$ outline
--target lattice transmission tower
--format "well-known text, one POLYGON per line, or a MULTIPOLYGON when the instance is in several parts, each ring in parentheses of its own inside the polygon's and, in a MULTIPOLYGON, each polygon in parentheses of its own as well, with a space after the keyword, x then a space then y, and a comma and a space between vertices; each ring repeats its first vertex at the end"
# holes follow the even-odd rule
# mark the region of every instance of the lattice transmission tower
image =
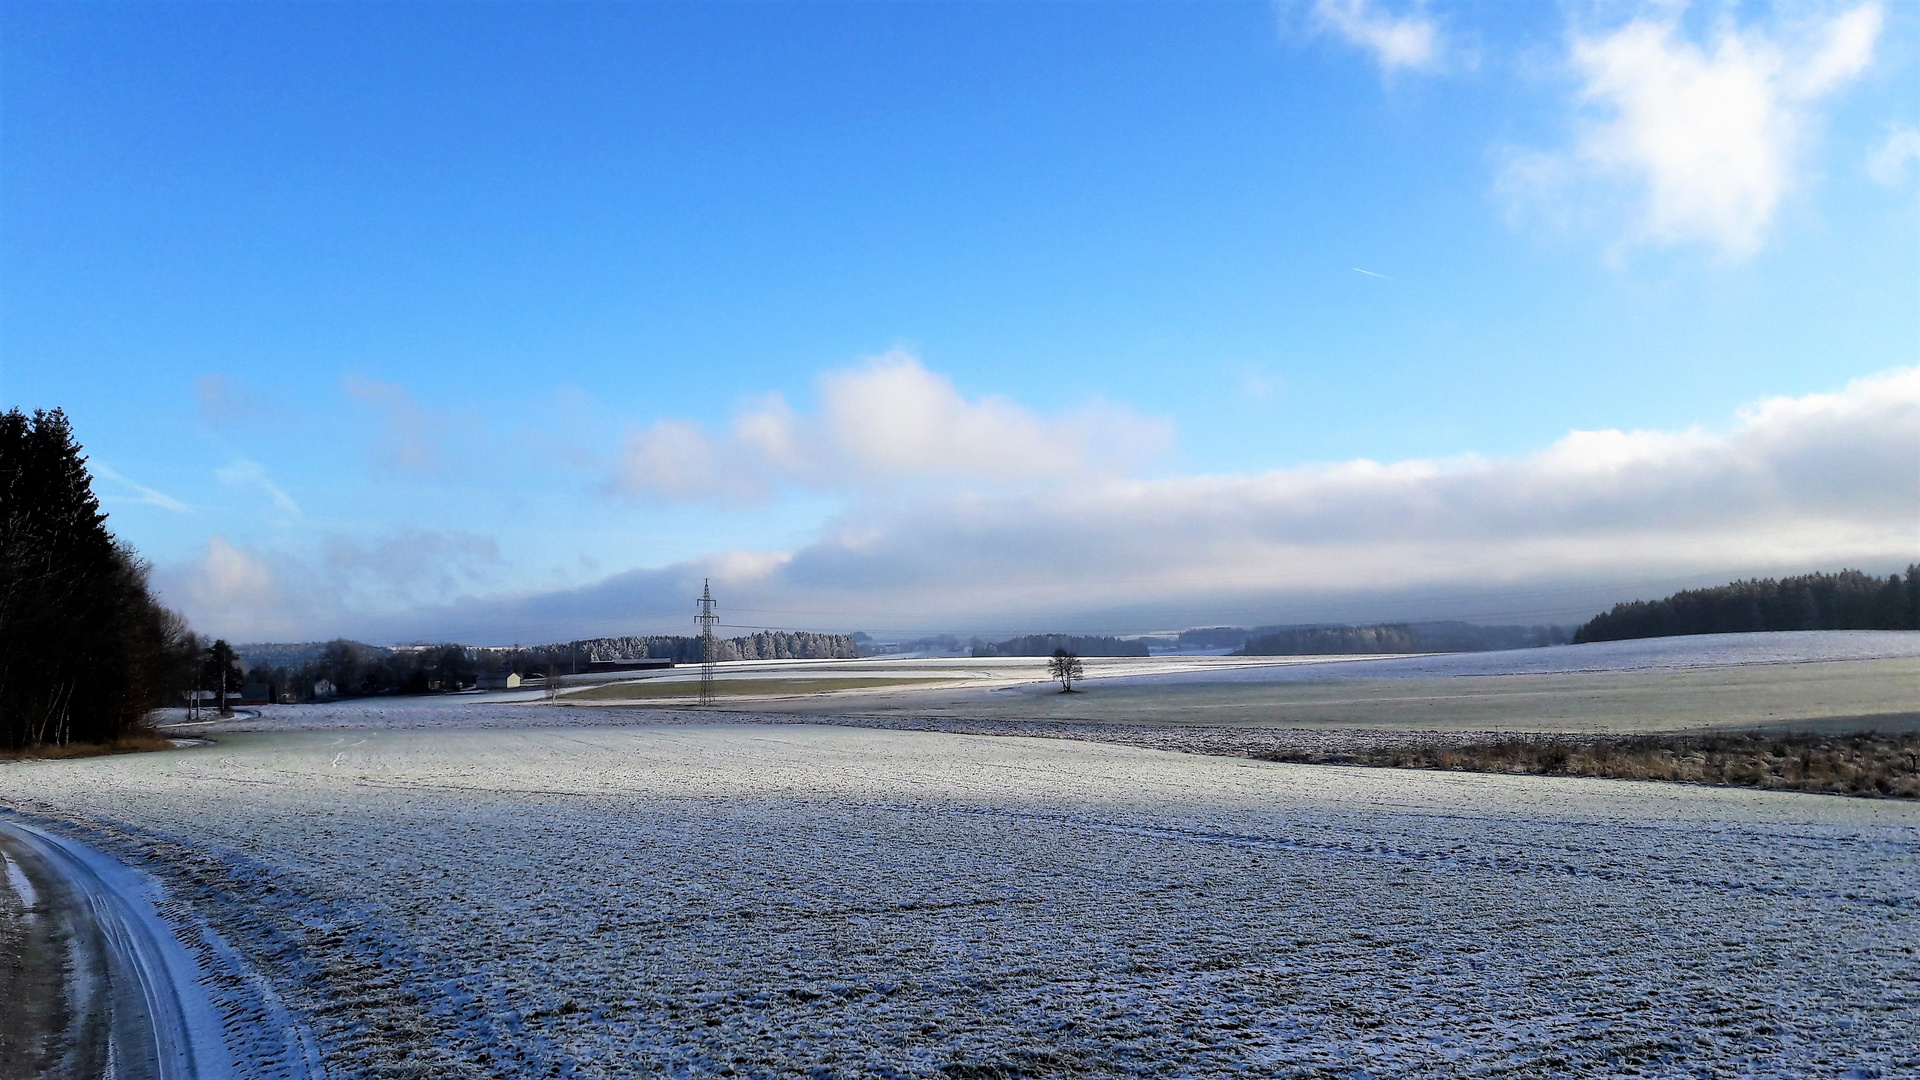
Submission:
POLYGON ((711 595, 710 579, 703 579, 703 595, 697 599, 698 611, 695 621, 700 630, 702 663, 699 690, 699 705, 704 706, 714 705, 714 672, 717 649, 714 627, 717 622, 716 603, 711 595))

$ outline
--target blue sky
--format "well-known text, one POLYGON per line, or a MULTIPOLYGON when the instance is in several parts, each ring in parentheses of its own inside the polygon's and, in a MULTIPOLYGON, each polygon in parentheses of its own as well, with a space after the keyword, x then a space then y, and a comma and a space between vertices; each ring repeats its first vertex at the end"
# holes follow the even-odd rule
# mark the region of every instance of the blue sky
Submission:
POLYGON ((95 462, 113 527, 151 559, 166 595, 205 628, 242 637, 527 638, 681 626, 696 578, 715 574, 743 625, 919 630, 1111 628, 1435 614, 1567 617, 1604 597, 1737 573, 1894 563, 1920 555, 1920 418, 1910 374, 1920 355, 1920 8, 1885 4, 1574 5, 1323 0, 1296 4, 188 4, 0 5, 0 404, 68 409, 95 462), (1804 475, 1814 459, 1862 474, 1858 502, 1842 506, 1804 475), (1641 433, 1603 453, 1569 432, 1641 433), (1200 534, 1161 527, 1199 505, 1200 534))

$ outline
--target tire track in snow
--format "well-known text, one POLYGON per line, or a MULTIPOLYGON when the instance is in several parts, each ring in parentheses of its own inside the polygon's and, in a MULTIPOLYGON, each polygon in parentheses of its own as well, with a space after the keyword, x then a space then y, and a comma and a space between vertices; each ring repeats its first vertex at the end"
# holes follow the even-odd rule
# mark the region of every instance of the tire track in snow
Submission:
MULTIPOLYGON (((0 832, 29 849, 57 874, 72 903, 66 914, 81 939, 75 948, 95 951, 106 980, 92 988, 92 1000, 71 1002, 70 1015, 101 1017, 102 1057, 111 1080, 229 1080, 246 1074, 235 1069, 236 1056, 227 1036, 232 1020, 244 1012, 252 1023, 243 1042, 252 1042, 268 1032, 297 1033, 270 987, 245 967, 231 947, 202 926, 196 951, 183 942, 162 911, 171 908, 176 917, 186 914, 181 905, 166 902, 153 879, 84 844, 12 818, 0 817, 0 832), (218 976, 248 984, 250 1002, 218 1001, 208 984, 218 976)), ((294 1080, 324 1080, 311 1042, 299 1038, 301 1052, 270 1063, 276 1074, 294 1080)))
POLYGON ((104 1011, 107 1067, 116 1080, 151 1077, 155 1080, 214 1080, 231 1076, 225 1046, 209 1002, 195 980, 193 962, 151 905, 133 874, 92 850, 24 824, 0 820, 0 829, 33 851, 59 874, 75 901, 73 917, 91 927, 90 944, 101 950, 108 977, 95 1002, 74 1006, 104 1011))

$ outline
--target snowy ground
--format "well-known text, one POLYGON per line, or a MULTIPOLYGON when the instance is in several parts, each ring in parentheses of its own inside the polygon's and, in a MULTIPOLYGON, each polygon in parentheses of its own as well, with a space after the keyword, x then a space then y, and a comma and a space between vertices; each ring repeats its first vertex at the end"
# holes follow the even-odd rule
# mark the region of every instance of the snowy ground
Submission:
POLYGON ((0 766, 0 801, 158 869, 176 896, 242 949, 316 1031, 333 1076, 947 1076, 1896 1076, 1920 1071, 1920 805, 1664 785, 1293 766, 1076 742, 821 727, 724 725, 524 730, 347 730, 238 735, 177 753, 0 766))
MULTIPOLYGON (((818 692, 721 699, 720 711, 745 719, 829 722, 975 733, 1048 734, 1233 754, 1321 745, 1334 732, 1366 731, 1459 737, 1506 731, 1582 733, 1773 727, 1898 731, 1920 728, 1920 632, 1847 631, 1717 635, 1496 652, 1402 657, 1202 657, 1090 658, 1082 693, 1061 696, 1040 658, 759 662, 721 667, 726 682, 788 685, 816 678, 825 686, 851 678, 945 679, 943 686, 818 692)), ((573 699, 548 707, 543 693, 363 698, 320 705, 258 707, 235 719, 182 726, 180 709, 163 716, 172 734, 383 726, 443 726, 655 723, 685 717, 686 701, 618 702, 573 699)), ((654 675, 635 685, 658 688, 668 676, 654 675)), ((669 676, 681 685, 691 676, 682 669, 669 676)))
MULTIPOLYGON (((1195 654, 1083 659, 1089 686, 1140 686, 1170 688, 1242 683, 1286 683, 1594 673, 1679 672, 1742 666, 1771 666, 1871 660, 1920 660, 1920 633, 1899 631, 1816 631, 1694 636, 1489 652, 1398 656, 1303 656, 1251 657, 1195 654)), ((908 685, 902 693, 869 686, 833 695, 863 704, 891 696, 903 700, 939 700, 959 693, 972 700, 983 700, 982 692, 1046 686, 1045 657, 885 657, 850 660, 780 660, 729 662, 718 666, 719 679, 739 690, 758 683, 779 684, 895 680, 908 685)), ((559 689, 583 704, 605 701, 623 685, 646 697, 677 691, 688 697, 697 695, 698 664, 638 673, 563 675, 559 689)), ((545 700, 544 690, 460 694, 456 699, 468 703, 527 703, 545 700)), ((769 691, 790 698, 790 690, 769 691)))
POLYGON ((1216 727, 1428 731, 1636 732, 1790 726, 1847 730, 1911 730, 1920 725, 1920 632, 1850 631, 1715 635, 1494 652, 1382 658, 1184 658, 1090 662, 1084 693, 1062 696, 1045 679, 990 687, 966 686, 847 697, 788 698, 758 707, 823 714, 955 720, 1216 727))
MULTIPOLYGON (((1218 672, 1215 678, 1239 681, 1406 678, 1646 671, 1676 671, 1733 666, 1802 664, 1920 657, 1920 633, 1909 631, 1797 631, 1683 636, 1484 652, 1430 654, 1403 657, 1321 658, 1319 664, 1248 667, 1218 672)), ((1194 681, 1195 674, 1169 673, 1169 682, 1194 681)))

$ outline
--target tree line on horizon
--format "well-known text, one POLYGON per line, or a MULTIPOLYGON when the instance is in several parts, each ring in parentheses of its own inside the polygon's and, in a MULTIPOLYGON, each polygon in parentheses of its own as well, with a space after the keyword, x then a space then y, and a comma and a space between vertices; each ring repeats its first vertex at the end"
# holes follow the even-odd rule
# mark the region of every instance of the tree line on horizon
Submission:
MULTIPOLYGON (((455 643, 386 647, 345 639, 298 645, 263 643, 238 646, 247 682, 273 700, 308 701, 327 698, 444 693, 475 687, 483 674, 498 672, 546 676, 586 672, 593 661, 664 658, 680 664, 701 662, 702 638, 680 634, 598 638, 515 648, 474 647, 455 643)), ((796 631, 765 631, 716 640, 716 661, 775 659, 850 659, 859 655, 855 641, 850 636, 796 631)))
POLYGON ((1438 621, 1380 624, 1358 628, 1343 624, 1316 624, 1201 627, 1168 634, 1122 637, 1092 635, 1036 634, 995 642, 976 637, 964 640, 951 633, 876 645, 866 634, 853 635, 865 657, 916 651, 955 653, 977 657, 1010 656, 1049 656, 1056 647, 1087 657, 1145 656, 1162 653, 1233 651, 1240 655, 1284 655, 1302 648, 1327 653, 1488 651, 1565 644, 1570 640, 1571 628, 1555 625, 1484 625, 1455 621, 1438 621), (1380 649, 1382 638, 1395 644, 1393 649, 1380 649), (1354 629, 1376 633, 1343 633, 1354 629))
POLYGON ((1362 626, 1315 626, 1287 628, 1252 638, 1238 651, 1238 655, 1259 656, 1414 653, 1423 651, 1408 624, 1377 624, 1362 626))
POLYGON ((245 683, 267 700, 302 702, 343 697, 449 692, 476 686, 479 672, 487 668, 486 657, 462 645, 450 643, 392 649, 344 638, 306 646, 241 645, 236 649, 245 671, 245 683))
POLYGON ((1751 579, 1714 587, 1681 591, 1662 599, 1620 603, 1576 629, 1573 640, 1578 643, 1699 634, 1813 630, 1920 630, 1920 564, 1913 564, 1902 574, 1881 578, 1852 569, 1774 579, 1751 579))
POLYGON ((1018 637, 996 643, 982 643, 971 645, 971 657, 1049 657, 1061 652, 1077 657, 1144 657, 1150 655, 1147 642, 1107 636, 1078 636, 1062 634, 1037 634, 1018 637))
MULTIPOLYGON (((853 659, 860 655, 859 643, 854 636, 803 631, 765 630, 739 636, 715 639, 717 661, 793 659, 853 659)), ((697 663, 703 660, 702 637, 687 635, 650 635, 596 638, 539 648, 563 652, 581 650, 590 661, 633 659, 666 659, 678 663, 697 663)))
POLYGON ((1343 655, 1488 651, 1539 647, 1569 643, 1569 631, 1560 625, 1512 626, 1486 626, 1455 621, 1355 625, 1323 624, 1255 628, 1235 655, 1260 656, 1283 655, 1343 655))

